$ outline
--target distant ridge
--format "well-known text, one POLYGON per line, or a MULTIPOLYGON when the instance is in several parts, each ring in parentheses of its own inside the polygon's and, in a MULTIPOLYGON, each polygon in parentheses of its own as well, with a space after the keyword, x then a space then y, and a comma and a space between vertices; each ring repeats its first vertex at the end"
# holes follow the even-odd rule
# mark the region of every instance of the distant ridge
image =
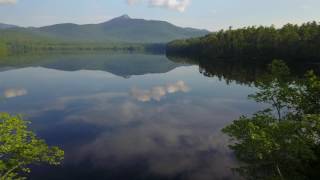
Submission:
POLYGON ((0 30, 6 29, 15 28, 19 26, 13 25, 8 24, 0 23, 0 30))
POLYGON ((97 24, 89 24, 81 25, 70 23, 58 24, 36 28, 13 28, 17 31, 30 34, 35 35, 42 37, 66 40, 73 41, 79 41, 106 42, 113 42, 136 43, 165 43, 177 39, 182 39, 186 38, 199 37, 205 35, 210 31, 191 28, 185 28, 179 27, 165 21, 149 20, 131 18, 130 16, 126 15, 120 16, 105 22, 97 24))

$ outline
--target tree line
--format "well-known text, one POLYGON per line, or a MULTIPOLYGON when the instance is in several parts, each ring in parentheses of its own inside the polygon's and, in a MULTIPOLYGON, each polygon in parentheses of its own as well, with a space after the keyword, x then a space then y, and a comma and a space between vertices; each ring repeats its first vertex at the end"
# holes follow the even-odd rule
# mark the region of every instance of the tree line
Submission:
POLYGON ((15 55, 19 54, 34 53, 62 52, 80 52, 78 51, 85 52, 106 51, 110 51, 133 52, 142 52, 159 53, 163 53, 165 48, 163 44, 145 44, 123 43, 93 43, 71 42, 50 42, 26 41, 4 42, 0 42, 0 56, 15 55))
POLYGON ((98 51, 111 51, 134 52, 141 52, 160 53, 164 53, 165 48, 165 44, 158 44, 136 43, 130 43, 120 42, 116 43, 114 42, 76 41, 69 41, 44 37, 39 36, 24 32, 17 31, 12 31, 0 30, 0 57, 2 56, 22 54, 29 53, 37 53, 60 52, 72 52, 85 51, 89 52, 98 51))
POLYGON ((228 58, 244 58, 254 60, 270 59, 271 60, 276 58, 293 61, 302 61, 306 60, 311 61, 316 61, 320 60, 320 55, 319 51, 320 47, 320 24, 316 22, 309 22, 301 25, 288 24, 278 29, 273 26, 268 27, 260 26, 258 27, 254 26, 237 29, 232 29, 232 26, 227 30, 222 30, 218 32, 212 33, 204 37, 178 40, 168 43, 166 49, 168 55, 184 56, 189 57, 203 57, 212 59, 219 58, 225 59, 228 58))

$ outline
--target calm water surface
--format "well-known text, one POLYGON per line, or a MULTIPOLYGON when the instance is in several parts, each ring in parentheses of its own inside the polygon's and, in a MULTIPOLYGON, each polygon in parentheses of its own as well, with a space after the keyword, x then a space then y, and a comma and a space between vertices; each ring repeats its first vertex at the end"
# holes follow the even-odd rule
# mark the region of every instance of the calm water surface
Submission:
POLYGON ((23 114, 26 118, 32 122, 31 127, 40 137, 45 139, 51 145, 57 145, 65 150, 65 160, 62 167, 49 167, 35 166, 30 178, 35 180, 68 179, 106 179, 111 180, 134 179, 185 179, 189 180, 226 179, 239 179, 230 169, 238 164, 227 146, 227 139, 219 130, 241 115, 250 114, 261 108, 251 101, 247 99, 247 95, 253 93, 255 89, 247 85, 242 85, 215 77, 207 77, 199 72, 199 66, 182 63, 176 63, 160 55, 60 55, 49 57, 21 57, 0 66, 0 93, 2 97, 0 103, 0 111, 23 114))

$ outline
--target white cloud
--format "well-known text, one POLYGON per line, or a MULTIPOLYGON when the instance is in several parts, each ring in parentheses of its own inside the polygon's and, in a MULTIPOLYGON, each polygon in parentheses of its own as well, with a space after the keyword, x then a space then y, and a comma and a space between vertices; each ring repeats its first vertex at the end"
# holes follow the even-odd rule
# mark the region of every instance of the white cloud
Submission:
POLYGON ((13 98, 26 95, 28 93, 26 89, 8 89, 4 91, 4 97, 7 98, 13 98))
POLYGON ((310 10, 312 7, 309 5, 303 5, 300 7, 304 10, 310 10))
POLYGON ((0 0, 0 5, 11 4, 16 4, 17 2, 17 0, 0 0))
POLYGON ((149 0, 150 5, 156 7, 162 7, 179 11, 180 12, 184 12, 189 5, 190 4, 190 0, 149 0))
POLYGON ((142 90, 137 88, 133 88, 130 93, 132 97, 139 101, 144 102, 148 102, 152 100, 160 101, 163 97, 165 97, 168 93, 171 94, 179 92, 188 92, 190 89, 185 83, 184 81, 178 81, 178 82, 170 84, 168 84, 164 86, 157 86, 153 87, 149 90, 142 90))
POLYGON ((130 5, 134 5, 141 2, 141 0, 127 0, 127 3, 130 5))
POLYGON ((127 0, 127 2, 129 5, 133 5, 137 4, 141 2, 147 2, 150 6, 151 7, 160 7, 175 10, 180 12, 184 12, 189 5, 190 5, 191 1, 192 0, 127 0))

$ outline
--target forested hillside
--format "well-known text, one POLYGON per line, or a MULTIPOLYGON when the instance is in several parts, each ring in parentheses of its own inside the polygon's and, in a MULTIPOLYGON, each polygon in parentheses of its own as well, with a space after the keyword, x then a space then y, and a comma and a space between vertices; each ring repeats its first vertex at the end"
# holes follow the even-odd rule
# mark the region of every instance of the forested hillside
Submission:
POLYGON ((74 41, 55 38, 45 36, 18 28, 16 29, 4 30, 0 30, 0 56, 19 54, 30 53, 38 53, 59 52, 92 51, 127 51, 125 52, 140 51, 138 52, 146 51, 154 53, 164 52, 165 46, 164 44, 156 43, 131 43, 111 42, 107 41, 103 42, 87 41, 74 40, 74 41))
POLYGON ((218 32, 210 34, 204 37, 173 41, 167 45, 167 53, 170 55, 196 57, 200 57, 209 59, 222 58, 222 59, 229 58, 239 58, 254 59, 257 61, 264 59, 270 59, 279 58, 287 60, 304 61, 306 60, 311 61, 320 61, 320 24, 316 22, 310 22, 300 25, 288 24, 279 29, 275 28, 274 26, 266 27, 261 26, 257 27, 248 27, 234 30, 231 28, 228 30, 222 30, 218 32))

